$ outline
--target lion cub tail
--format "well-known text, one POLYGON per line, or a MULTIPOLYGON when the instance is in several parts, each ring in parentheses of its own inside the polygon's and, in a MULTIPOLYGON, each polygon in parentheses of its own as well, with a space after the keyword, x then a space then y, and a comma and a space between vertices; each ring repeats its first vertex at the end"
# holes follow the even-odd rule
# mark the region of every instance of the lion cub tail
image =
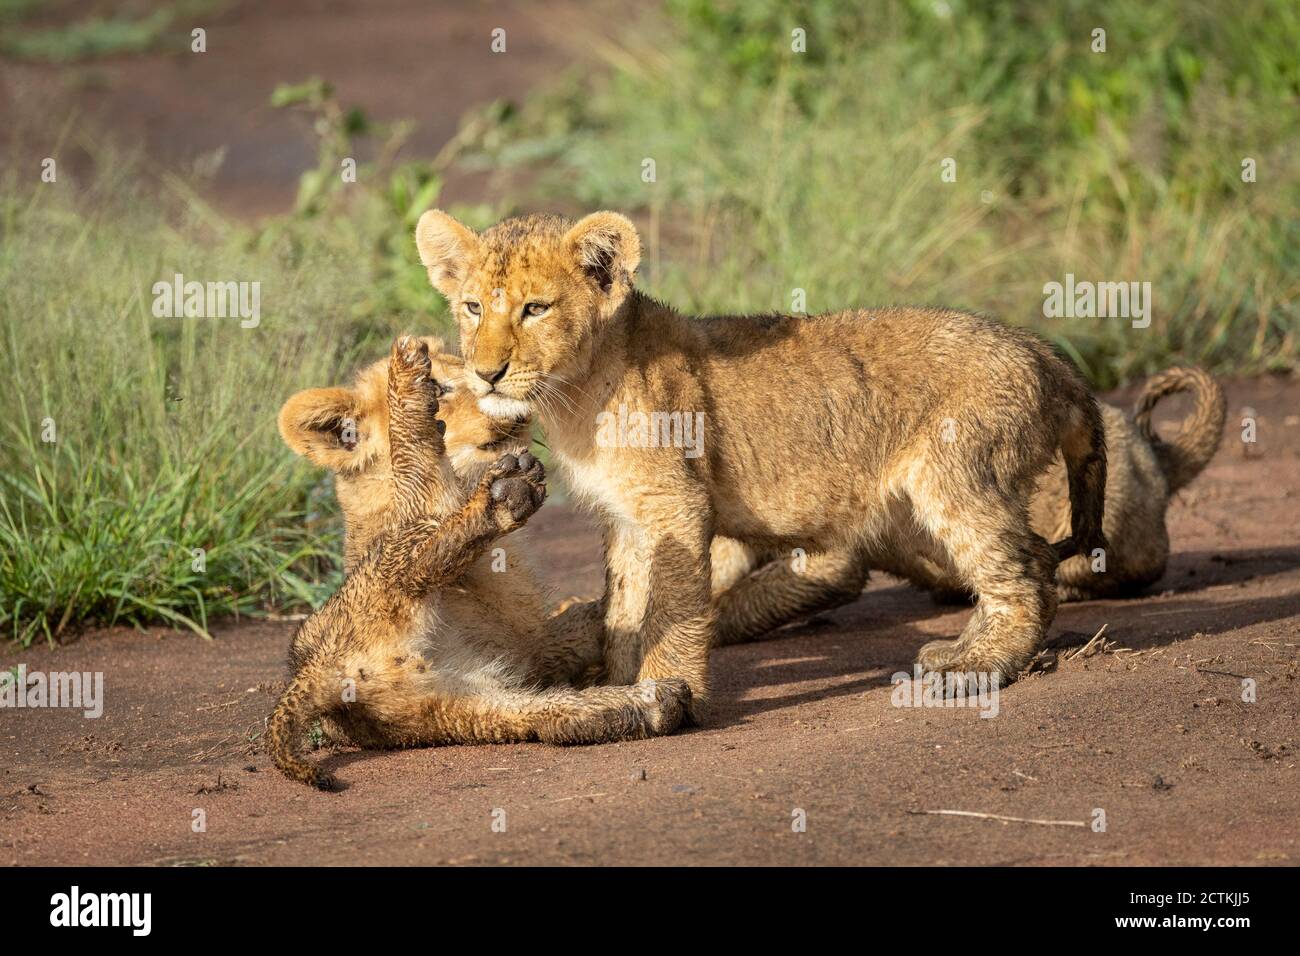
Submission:
POLYGON ((1147 380, 1134 406, 1133 417, 1136 426, 1152 447, 1166 477, 1171 493, 1188 484, 1209 462, 1221 442, 1227 407, 1225 394, 1220 384, 1204 370, 1196 367, 1173 367, 1147 380), (1151 421, 1152 410, 1164 396, 1187 391, 1193 395, 1193 411, 1183 422, 1179 434, 1169 443, 1159 437, 1151 421))
POLYGON ((336 782, 332 775, 302 758, 299 748, 303 737, 314 720, 326 714, 317 704, 323 678, 318 669, 309 663, 298 672, 282 694, 268 722, 268 749, 276 766, 290 778, 323 790, 336 789, 336 782))
POLYGON ((1061 560, 1079 553, 1087 554, 1107 547, 1103 529, 1106 476, 1106 453, 1104 425, 1096 400, 1082 388, 1062 435, 1060 445, 1066 468, 1071 509, 1071 536, 1054 545, 1061 560))

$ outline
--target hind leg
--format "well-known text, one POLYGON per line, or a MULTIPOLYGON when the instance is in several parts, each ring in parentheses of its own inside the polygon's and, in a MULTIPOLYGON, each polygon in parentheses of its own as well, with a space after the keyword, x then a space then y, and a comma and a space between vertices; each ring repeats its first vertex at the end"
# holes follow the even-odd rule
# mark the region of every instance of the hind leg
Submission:
POLYGON ((578 689, 560 688, 538 691, 501 689, 468 696, 426 695, 395 698, 381 727, 382 746, 401 747, 449 744, 480 744, 536 741, 557 744, 594 744, 672 734, 681 724, 692 694, 682 679, 645 680, 634 685, 578 689))
POLYGON ((983 499, 963 496, 960 506, 947 499, 918 514, 949 553, 962 585, 977 595, 979 603, 958 640, 930 642, 920 650, 917 660, 924 671, 998 674, 1000 684, 1012 681, 1042 647, 1058 603, 1054 574, 1057 556, 1049 544, 1030 529, 1022 509, 996 492, 985 492, 983 499))
POLYGON ((867 580, 867 571, 863 560, 851 550, 807 554, 798 570, 791 559, 784 557, 765 563, 715 598, 718 616, 714 645, 721 646, 755 640, 773 629, 820 611, 828 610, 850 603, 858 598, 867 580))
POLYGON ((564 684, 585 687, 602 682, 604 675, 604 608, 602 600, 585 601, 574 598, 563 602, 554 610, 546 622, 545 643, 535 653, 536 666, 530 677, 543 687, 564 684))

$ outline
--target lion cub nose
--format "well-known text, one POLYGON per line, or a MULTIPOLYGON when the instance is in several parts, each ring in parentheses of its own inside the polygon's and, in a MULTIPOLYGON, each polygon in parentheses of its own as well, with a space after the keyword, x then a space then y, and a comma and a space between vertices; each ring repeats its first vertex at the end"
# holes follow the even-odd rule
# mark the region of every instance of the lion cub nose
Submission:
POLYGON ((495 384, 505 375, 509 362, 508 360, 495 369, 476 368, 475 373, 479 378, 490 384, 495 384))

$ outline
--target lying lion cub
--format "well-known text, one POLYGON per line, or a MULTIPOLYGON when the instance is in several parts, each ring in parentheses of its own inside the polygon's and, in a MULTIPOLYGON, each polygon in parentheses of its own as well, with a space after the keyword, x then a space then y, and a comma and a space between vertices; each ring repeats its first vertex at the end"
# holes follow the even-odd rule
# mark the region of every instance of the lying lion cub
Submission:
MULTIPOLYGON (((1174 367, 1155 375, 1145 383, 1129 415, 1114 406, 1102 404, 1108 460, 1104 530, 1109 544, 1104 570, 1094 570, 1094 558, 1083 553, 1063 561, 1057 570, 1058 589, 1063 600, 1084 600, 1128 595, 1156 581, 1164 574, 1169 552, 1169 541, 1165 518, 1171 496, 1194 479, 1204 469, 1220 444, 1226 415, 1226 400, 1221 385, 1203 370, 1195 367, 1174 367), (1191 392, 1193 408, 1176 436, 1167 442, 1160 438, 1151 422, 1151 412, 1162 397, 1179 392, 1191 392)), ((1041 479, 1031 507, 1031 522, 1036 531, 1050 538, 1061 535, 1069 528, 1065 470, 1059 458, 1041 479)), ((949 579, 932 582, 934 587, 952 589, 956 584, 949 579)))
MULTIPOLYGON (((466 493, 444 451, 443 426, 436 417, 443 388, 433 373, 428 343, 405 336, 395 344, 386 369, 370 368, 346 400, 343 389, 296 395, 281 412, 282 431, 291 445, 328 454, 339 475, 339 496, 348 517, 345 580, 340 590, 295 633, 289 654, 294 675, 270 718, 268 747, 277 766, 290 777, 327 790, 335 785, 332 776, 298 756, 299 741, 314 719, 363 747, 390 747, 539 740, 557 743, 592 743, 669 733, 679 725, 690 692, 683 681, 666 680, 619 687, 535 689, 575 677, 591 662, 547 619, 536 584, 517 562, 507 573, 493 573, 483 553, 497 538, 521 526, 545 497, 542 465, 528 453, 501 455, 466 493), (370 399, 385 379, 384 402, 356 402, 363 394, 370 399), (383 429, 388 441, 365 440, 383 429), (347 458, 365 445, 364 459, 347 458)), ((512 434, 509 427, 475 448, 481 454, 512 434)))
MULTIPOLYGON (((509 219, 479 235, 444 213, 430 210, 417 225, 416 242, 422 261, 459 322, 469 384, 490 416, 537 414, 570 487, 599 510, 606 530, 605 665, 613 682, 674 676, 685 678, 698 701, 708 693, 708 651, 718 624, 711 592, 710 546, 718 534, 764 552, 803 549, 819 575, 851 587, 883 553, 917 552, 981 599, 960 639, 926 644, 918 660, 927 671, 979 671, 1010 680, 1040 649, 1058 604, 1054 575, 1059 556, 1103 548, 1105 450, 1100 412, 1077 372, 1029 332, 951 310, 902 308, 848 311, 811 317, 785 315, 686 317, 632 287, 641 245, 633 223, 613 212, 594 213, 575 223, 551 215, 509 219), (1030 528, 1027 515, 1034 486, 1059 450, 1065 459, 1072 513, 1072 540, 1053 547, 1030 528), (600 423, 676 414, 678 422, 703 422, 702 440, 685 449, 672 435, 628 434, 600 423)), ((747 607, 745 591, 768 583, 751 575, 727 592, 747 607)))

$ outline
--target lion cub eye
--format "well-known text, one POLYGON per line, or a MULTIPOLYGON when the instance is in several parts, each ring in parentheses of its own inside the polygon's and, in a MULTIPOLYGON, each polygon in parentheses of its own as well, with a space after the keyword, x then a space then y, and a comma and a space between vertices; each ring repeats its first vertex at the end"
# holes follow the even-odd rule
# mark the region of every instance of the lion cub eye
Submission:
POLYGON ((464 305, 467 311, 472 315, 478 317, 481 313, 481 307, 480 303, 473 301, 466 301, 464 305))
POLYGON ((524 312, 525 317, 536 317, 541 315, 548 311, 551 307, 549 303, 531 302, 525 305, 524 312))

